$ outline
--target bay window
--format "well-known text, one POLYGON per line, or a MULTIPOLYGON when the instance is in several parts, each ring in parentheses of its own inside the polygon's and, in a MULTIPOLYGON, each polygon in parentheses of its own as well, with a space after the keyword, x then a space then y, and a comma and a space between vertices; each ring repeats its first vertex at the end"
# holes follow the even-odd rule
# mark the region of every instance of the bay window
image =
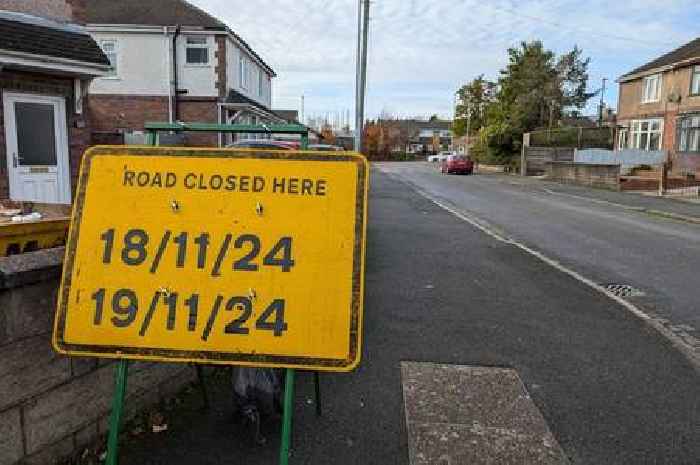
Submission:
POLYGON ((679 125, 678 144, 677 148, 678 152, 691 152, 700 153, 700 115, 693 115, 695 116, 684 117, 679 120, 679 125))
POLYGON ((649 151, 661 150, 662 145, 663 123, 663 119, 649 119, 645 120, 633 120, 630 125, 629 146, 630 148, 649 151))

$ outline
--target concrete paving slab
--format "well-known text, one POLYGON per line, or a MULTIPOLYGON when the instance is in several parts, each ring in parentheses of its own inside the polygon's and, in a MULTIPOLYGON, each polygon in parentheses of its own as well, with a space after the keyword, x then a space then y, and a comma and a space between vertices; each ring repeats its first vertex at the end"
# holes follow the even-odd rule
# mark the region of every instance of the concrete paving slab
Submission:
POLYGON ((459 464, 482 465, 508 464, 549 465, 563 465, 569 463, 561 448, 552 435, 544 419, 532 400, 515 370, 502 368, 490 368, 417 362, 401 362, 401 373, 409 453, 409 464, 414 465, 455 465, 459 464))

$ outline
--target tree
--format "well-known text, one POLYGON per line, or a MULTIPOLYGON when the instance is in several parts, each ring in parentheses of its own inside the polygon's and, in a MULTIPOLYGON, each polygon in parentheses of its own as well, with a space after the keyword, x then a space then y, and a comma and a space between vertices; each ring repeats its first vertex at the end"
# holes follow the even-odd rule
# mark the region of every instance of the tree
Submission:
MULTIPOLYGON (((508 64, 500 73, 496 95, 493 101, 487 103, 484 114, 470 114, 479 130, 479 142, 485 149, 486 157, 502 163, 507 161, 519 152, 523 133, 558 124, 565 111, 575 111, 583 109, 586 103, 594 94, 586 92, 588 77, 587 70, 590 60, 582 58, 582 51, 577 47, 557 59, 552 51, 545 49, 541 41, 523 42, 518 46, 508 49, 508 64)), ((476 98, 481 77, 469 84, 464 91, 465 97, 476 98)))
POLYGON ((336 139, 335 135, 331 126, 325 123, 321 130, 321 138, 325 144, 333 145, 335 143, 336 139))
POLYGON ((493 104, 495 100, 496 83, 485 80, 482 74, 469 83, 461 87, 457 92, 458 100, 453 131, 458 136, 471 135, 477 133, 484 126, 489 105, 493 104))

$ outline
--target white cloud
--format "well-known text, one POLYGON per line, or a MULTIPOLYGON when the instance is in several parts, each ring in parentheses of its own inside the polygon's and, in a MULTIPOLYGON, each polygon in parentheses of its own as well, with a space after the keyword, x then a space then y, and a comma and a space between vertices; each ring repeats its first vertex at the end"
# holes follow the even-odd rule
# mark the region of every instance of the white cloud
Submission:
MULTIPOLYGON (((376 0, 372 3, 368 89, 368 115, 372 116, 387 108, 401 115, 438 113, 447 116, 451 114, 452 96, 458 85, 480 74, 495 78, 506 60, 506 48, 523 40, 542 39, 547 47, 561 53, 578 44, 591 59, 591 87, 595 88, 602 77, 614 79, 625 72, 695 37, 700 14, 695 0, 637 0, 629 2, 554 0, 376 0)), ((354 106, 354 92, 357 9, 356 0, 236 0, 190 0, 227 23, 253 47, 280 75, 275 82, 275 103, 277 107, 297 108, 302 93, 306 95, 307 114, 341 111, 354 106)), ((617 94, 614 89, 607 98, 614 103, 617 94)))

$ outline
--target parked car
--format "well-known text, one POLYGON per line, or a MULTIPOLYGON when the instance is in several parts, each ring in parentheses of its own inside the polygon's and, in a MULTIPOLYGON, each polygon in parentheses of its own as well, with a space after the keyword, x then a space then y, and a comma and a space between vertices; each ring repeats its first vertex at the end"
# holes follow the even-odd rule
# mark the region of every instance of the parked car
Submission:
POLYGON ((346 150, 344 148, 332 145, 324 144, 312 144, 308 146, 308 150, 315 151, 342 151, 346 150))
POLYGON ((451 155, 453 155, 453 153, 448 151, 444 151, 437 154, 428 156, 427 160, 430 162, 438 162, 442 163, 444 161, 451 155))
POLYGON ((449 155, 446 160, 442 162, 441 167, 441 172, 444 174, 449 174, 453 173, 460 174, 466 174, 468 175, 473 173, 474 164, 470 157, 463 155, 449 155))
POLYGON ((243 140, 237 141, 226 146, 229 148, 251 148, 255 149, 278 150, 293 150, 298 149, 298 144, 291 142, 271 140, 260 139, 258 140, 243 140))

